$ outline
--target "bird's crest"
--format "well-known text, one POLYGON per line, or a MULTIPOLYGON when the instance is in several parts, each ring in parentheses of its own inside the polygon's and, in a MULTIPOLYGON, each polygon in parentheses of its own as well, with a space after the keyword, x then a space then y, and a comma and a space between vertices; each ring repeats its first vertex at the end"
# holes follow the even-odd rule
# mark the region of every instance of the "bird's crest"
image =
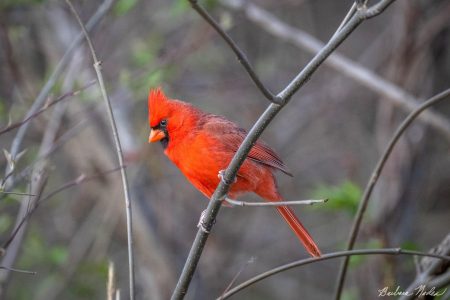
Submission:
POLYGON ((162 117, 167 113, 168 106, 167 103, 169 100, 160 87, 150 90, 148 98, 148 111, 150 127, 153 127, 157 125, 162 117))

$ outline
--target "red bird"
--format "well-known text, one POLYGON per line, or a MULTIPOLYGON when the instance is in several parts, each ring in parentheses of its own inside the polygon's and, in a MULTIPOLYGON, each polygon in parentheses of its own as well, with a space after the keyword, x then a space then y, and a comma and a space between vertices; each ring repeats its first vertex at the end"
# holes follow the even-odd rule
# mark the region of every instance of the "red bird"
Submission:
MULTIPOLYGON (((150 132, 149 142, 160 141, 164 148, 164 152, 194 186, 209 199, 212 195, 219 183, 219 172, 226 169, 235 153, 247 134, 245 130, 240 128, 234 123, 221 116, 206 113, 190 104, 177 100, 168 99, 160 89, 152 89, 148 96, 150 132)), ((240 195, 247 192, 253 192, 268 201, 282 201, 282 197, 278 191, 274 171, 279 170, 288 175, 292 176, 277 154, 267 145, 258 140, 253 147, 237 174, 236 181, 232 184, 228 193, 228 198, 235 199, 240 195)), ((305 228, 295 215, 292 209, 286 206, 278 206, 277 209, 311 255, 317 257, 321 255, 320 251, 312 238, 305 228)))

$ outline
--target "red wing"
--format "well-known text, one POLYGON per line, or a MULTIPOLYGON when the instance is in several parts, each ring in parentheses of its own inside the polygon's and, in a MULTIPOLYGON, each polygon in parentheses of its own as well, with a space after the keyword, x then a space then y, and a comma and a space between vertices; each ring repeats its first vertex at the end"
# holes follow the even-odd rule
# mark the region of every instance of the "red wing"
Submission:
MULTIPOLYGON (((206 115, 203 120, 204 124, 199 124, 199 127, 214 136, 220 137, 220 139, 223 143, 231 152, 235 153, 247 134, 247 133, 244 129, 240 128, 233 123, 220 116, 214 115, 206 115)), ((248 157, 250 159, 254 161, 279 170, 288 175, 293 176, 281 159, 270 147, 261 141, 257 141, 250 151, 248 157)))

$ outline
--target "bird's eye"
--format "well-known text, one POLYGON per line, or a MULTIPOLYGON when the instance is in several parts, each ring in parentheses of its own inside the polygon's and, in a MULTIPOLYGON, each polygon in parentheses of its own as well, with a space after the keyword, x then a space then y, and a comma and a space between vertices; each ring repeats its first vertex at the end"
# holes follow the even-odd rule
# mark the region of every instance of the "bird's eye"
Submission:
POLYGON ((167 125, 167 121, 168 120, 164 119, 160 121, 160 126, 165 127, 167 125))

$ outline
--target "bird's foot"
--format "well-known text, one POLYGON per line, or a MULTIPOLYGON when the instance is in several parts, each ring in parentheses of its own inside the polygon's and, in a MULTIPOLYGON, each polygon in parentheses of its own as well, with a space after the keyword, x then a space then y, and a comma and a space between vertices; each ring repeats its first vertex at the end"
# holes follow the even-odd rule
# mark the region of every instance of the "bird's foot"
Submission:
POLYGON ((218 178, 220 178, 222 182, 223 182, 228 185, 230 185, 234 183, 236 183, 237 179, 235 177, 232 182, 228 180, 225 179, 225 170, 220 170, 218 173, 218 178))
POLYGON ((207 226, 206 221, 206 214, 207 210, 206 209, 202 211, 199 221, 197 225, 198 228, 202 230, 202 231, 206 233, 210 233, 211 228, 212 226, 215 222, 215 219, 211 225, 207 226))

